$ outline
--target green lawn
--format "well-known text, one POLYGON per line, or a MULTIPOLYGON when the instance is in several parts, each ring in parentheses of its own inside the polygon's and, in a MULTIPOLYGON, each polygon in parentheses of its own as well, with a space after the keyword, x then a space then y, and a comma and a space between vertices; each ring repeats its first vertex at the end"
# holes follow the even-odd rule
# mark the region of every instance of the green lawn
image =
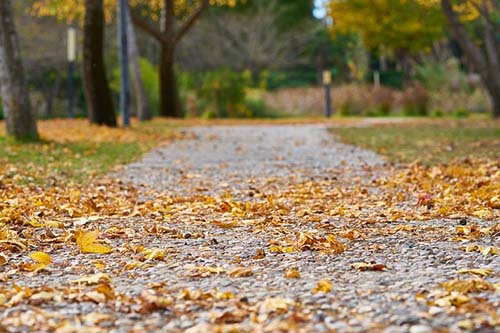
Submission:
POLYGON ((125 164, 137 159, 145 152, 162 141, 174 139, 178 134, 173 125, 164 121, 151 122, 142 124, 137 124, 128 129, 119 128, 111 129, 104 127, 91 126, 84 120, 49 120, 39 122, 39 127, 42 138, 39 142, 17 142, 0 134, 0 183, 3 178, 10 178, 20 184, 53 185, 61 185, 82 184, 97 176, 110 171, 118 165, 125 164))
POLYGON ((331 132, 343 142, 363 147, 377 152, 387 157, 391 162, 413 162, 417 160, 422 163, 428 165, 439 163, 446 163, 455 158, 479 158, 500 159, 500 122, 491 120, 477 120, 469 119, 465 120, 445 119, 443 120, 433 120, 411 121, 407 123, 400 123, 386 124, 367 127, 354 127, 332 128, 331 132))

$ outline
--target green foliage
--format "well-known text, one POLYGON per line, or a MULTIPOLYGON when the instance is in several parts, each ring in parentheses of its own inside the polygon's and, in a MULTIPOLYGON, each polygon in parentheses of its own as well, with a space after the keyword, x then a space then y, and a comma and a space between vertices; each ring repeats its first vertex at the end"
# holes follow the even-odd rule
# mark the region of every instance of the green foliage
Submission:
POLYGON ((441 109, 434 109, 433 111, 432 109, 430 116, 434 118, 439 118, 444 117, 445 114, 443 110, 441 109))
POLYGON ((245 81, 241 74, 235 72, 227 68, 205 72, 201 81, 201 85, 197 89, 196 94, 199 100, 200 105, 204 112, 204 117, 211 117, 215 116, 224 118, 229 117, 239 118, 251 116, 251 111, 245 105, 245 81))
POLYGON ((467 84, 465 75, 460 68, 458 61, 453 58, 445 62, 427 61, 416 67, 415 79, 419 81, 424 87, 431 91, 441 90, 445 89, 450 90, 460 90, 468 92, 470 88, 467 84))
POLYGON ((266 106, 265 102, 261 99, 256 99, 246 98, 245 104, 250 111, 253 118, 276 118, 287 117, 284 113, 278 111, 270 108, 266 106))
POLYGON ((458 118, 466 118, 470 116, 470 111, 464 108, 460 108, 453 111, 453 117, 458 118))
MULTIPOLYGON (((159 110, 160 101, 159 90, 159 76, 157 67, 150 62, 144 58, 140 58, 139 61, 140 71, 141 69, 142 80, 145 88, 149 103, 150 107, 155 111, 159 110)), ((113 68, 110 83, 110 87, 116 99, 119 94, 120 90, 120 70, 117 65, 113 68)))
POLYGON ((313 69, 293 69, 295 70, 277 71, 265 71, 261 73, 260 82, 259 86, 262 88, 266 88, 269 90, 273 90, 287 88, 293 88, 306 87, 317 84, 317 72, 313 69))
POLYGON ((380 83, 385 86, 390 87, 397 89, 402 89, 404 85, 405 77, 404 73, 402 71, 396 70, 387 70, 385 71, 381 71, 380 74, 380 83))

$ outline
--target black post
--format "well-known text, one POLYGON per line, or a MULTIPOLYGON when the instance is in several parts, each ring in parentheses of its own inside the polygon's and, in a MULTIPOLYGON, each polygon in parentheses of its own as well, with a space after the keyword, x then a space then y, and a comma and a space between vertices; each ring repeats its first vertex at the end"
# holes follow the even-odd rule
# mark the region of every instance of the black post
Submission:
POLYGON ((67 83, 68 105, 68 117, 70 118, 75 118, 74 111, 74 61, 69 61, 68 64, 67 83))
POLYGON ((123 126, 130 126, 130 89, 129 70, 128 49, 127 26, 127 13, 128 7, 127 0, 118 0, 119 34, 119 44, 120 48, 119 52, 120 64, 120 107, 122 118, 123 126))
POLYGON ((331 118, 331 93, 330 95, 331 89, 331 84, 326 84, 325 87, 325 99, 326 103, 325 116, 329 118, 330 116, 331 118))

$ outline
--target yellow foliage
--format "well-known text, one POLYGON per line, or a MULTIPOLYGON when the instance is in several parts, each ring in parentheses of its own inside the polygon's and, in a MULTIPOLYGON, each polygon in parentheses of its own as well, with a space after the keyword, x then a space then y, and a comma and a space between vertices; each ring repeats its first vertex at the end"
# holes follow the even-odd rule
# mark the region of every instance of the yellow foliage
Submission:
MULTIPOLYGON (((84 0, 36 0, 32 6, 31 14, 35 16, 51 16, 56 17, 60 20, 68 22, 72 22, 76 21, 80 22, 83 20, 85 11, 84 0)), ((163 0, 132 0, 128 2, 131 8, 140 5, 149 7, 148 12, 153 20, 158 20, 160 12, 163 6, 163 0)), ((175 3, 175 10, 176 14, 183 13, 188 13, 198 6, 198 3, 185 0, 177 0, 175 3)), ((110 23, 116 10, 117 0, 103 0, 104 4, 104 10, 106 22, 110 23)), ((217 6, 225 6, 235 7, 239 0, 210 0, 210 5, 217 6)))
POLYGON ((80 249, 81 253, 93 253, 102 254, 111 253, 112 249, 102 244, 98 241, 96 241, 100 230, 87 231, 77 230, 75 236, 76 242, 80 249))

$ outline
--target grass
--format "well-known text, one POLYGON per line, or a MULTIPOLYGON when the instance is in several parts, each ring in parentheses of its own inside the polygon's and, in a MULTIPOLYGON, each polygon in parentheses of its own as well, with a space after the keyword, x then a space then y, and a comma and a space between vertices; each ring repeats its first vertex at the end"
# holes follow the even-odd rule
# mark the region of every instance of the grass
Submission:
POLYGON ((383 124, 367 127, 343 127, 330 130, 343 142, 363 147, 377 152, 385 156, 392 162, 403 162, 408 163, 416 161, 426 165, 430 165, 449 162, 457 158, 477 158, 500 159, 500 122, 492 120, 472 119, 463 120, 449 119, 432 120, 428 119, 423 119, 419 121, 415 120, 404 123, 383 124))
POLYGON ((6 177, 14 179, 18 183, 44 185, 44 186, 61 184, 68 185, 85 183, 97 176, 112 171, 116 166, 134 161, 160 142, 177 138, 180 134, 175 130, 175 126, 165 121, 156 121, 145 123, 135 123, 131 128, 125 129, 121 128, 113 129, 88 125, 86 120, 46 120, 38 123, 42 140, 35 142, 18 142, 6 137, 0 132, 0 181, 6 177))

